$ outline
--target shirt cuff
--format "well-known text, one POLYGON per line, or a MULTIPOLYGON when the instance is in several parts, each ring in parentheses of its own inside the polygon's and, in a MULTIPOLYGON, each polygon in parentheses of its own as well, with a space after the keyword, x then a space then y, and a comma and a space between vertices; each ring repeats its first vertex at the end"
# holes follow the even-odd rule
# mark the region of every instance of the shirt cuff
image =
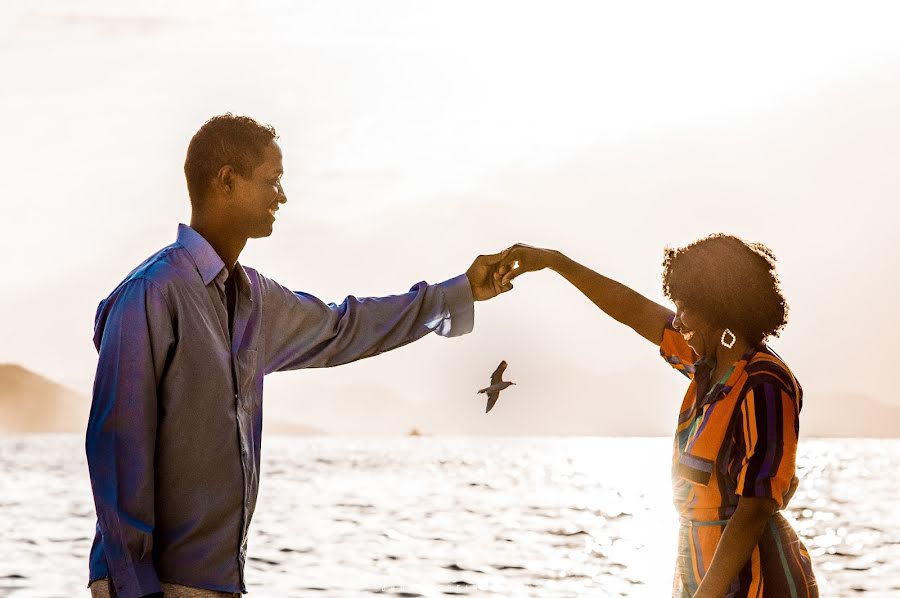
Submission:
POLYGON ((135 598, 161 592, 162 588, 152 562, 138 562, 119 572, 111 571, 112 583, 119 598, 135 598))
POLYGON ((437 334, 448 337, 460 336, 471 332, 474 327, 474 301, 471 286, 465 273, 436 285, 442 292, 450 322, 449 328, 442 326, 437 330, 437 334))

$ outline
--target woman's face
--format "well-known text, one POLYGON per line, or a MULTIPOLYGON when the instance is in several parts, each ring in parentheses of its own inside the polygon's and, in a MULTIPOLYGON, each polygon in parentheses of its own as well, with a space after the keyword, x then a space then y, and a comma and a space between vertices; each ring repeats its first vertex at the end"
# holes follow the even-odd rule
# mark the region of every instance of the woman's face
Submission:
POLYGON ((674 328, 683 335, 687 343, 699 357, 712 357, 716 351, 716 344, 709 341, 714 338, 714 329, 703 316, 681 301, 675 300, 676 314, 674 322, 674 328))

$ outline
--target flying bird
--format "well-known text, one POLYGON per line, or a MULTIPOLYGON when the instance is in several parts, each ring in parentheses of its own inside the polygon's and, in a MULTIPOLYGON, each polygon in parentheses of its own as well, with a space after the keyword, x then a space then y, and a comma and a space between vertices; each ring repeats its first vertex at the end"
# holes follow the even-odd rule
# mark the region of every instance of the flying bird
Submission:
POLYGON ((491 385, 476 392, 481 393, 486 393, 488 398, 486 409, 486 414, 490 411, 498 400, 500 391, 501 391, 516 383, 502 380, 502 375, 507 367, 507 363, 504 359, 498 366, 491 376, 491 385))

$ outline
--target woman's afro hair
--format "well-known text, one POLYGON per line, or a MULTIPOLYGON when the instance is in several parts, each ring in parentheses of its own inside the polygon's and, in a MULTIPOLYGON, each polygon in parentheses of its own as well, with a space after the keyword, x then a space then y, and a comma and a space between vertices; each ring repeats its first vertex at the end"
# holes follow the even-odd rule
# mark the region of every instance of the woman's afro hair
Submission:
POLYGON ((787 322, 788 306, 781 290, 775 267, 776 258, 770 248, 760 243, 750 243, 731 235, 718 232, 679 248, 666 247, 664 254, 662 281, 664 294, 673 301, 678 300, 698 312, 715 325, 730 329, 754 345, 762 343, 770 336, 778 336, 787 322))

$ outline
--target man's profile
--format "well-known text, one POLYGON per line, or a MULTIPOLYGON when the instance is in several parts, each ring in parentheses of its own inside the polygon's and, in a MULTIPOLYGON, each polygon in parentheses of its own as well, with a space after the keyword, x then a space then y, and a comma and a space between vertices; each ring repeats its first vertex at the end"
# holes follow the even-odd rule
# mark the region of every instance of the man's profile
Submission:
POLYGON ((479 256, 465 274, 433 286, 421 281, 404 294, 379 298, 348 297, 339 305, 327 304, 311 295, 292 291, 237 261, 248 239, 270 236, 278 210, 288 201, 282 186, 282 156, 274 129, 249 118, 227 114, 209 119, 194 136, 187 151, 185 171, 192 210, 190 226, 179 225, 176 241, 141 263, 98 305, 94 340, 99 356, 86 439, 86 450, 97 515, 97 530, 90 557, 90 586, 93 595, 127 598, 163 593, 167 596, 221 596, 245 592, 244 568, 248 533, 258 494, 264 375, 274 371, 340 365, 400 347, 433 332, 450 337, 469 333, 473 326, 473 301, 488 299, 504 291, 495 270, 501 255, 479 256))

